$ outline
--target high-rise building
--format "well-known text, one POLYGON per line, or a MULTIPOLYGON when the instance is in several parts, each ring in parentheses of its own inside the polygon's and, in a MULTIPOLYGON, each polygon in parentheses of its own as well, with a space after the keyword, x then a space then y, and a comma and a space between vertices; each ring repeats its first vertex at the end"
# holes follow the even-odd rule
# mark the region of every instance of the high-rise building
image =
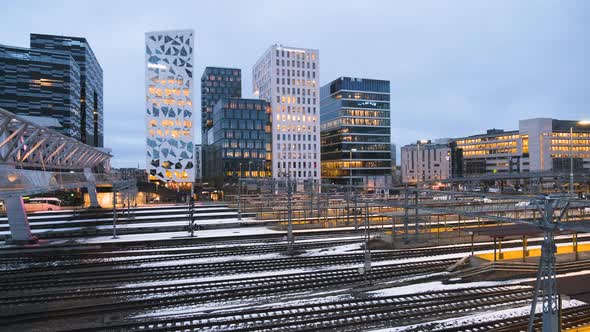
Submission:
POLYGON ((211 138, 211 142, 208 147, 208 152, 205 158, 207 163, 205 168, 207 173, 205 177, 210 181, 220 186, 230 182, 237 182, 239 178, 261 178, 271 176, 271 145, 271 111, 269 103, 263 100, 255 99, 223 98, 215 105, 213 113, 213 126, 209 131, 211 138))
POLYGON ((310 49, 287 47, 280 45, 271 45, 253 67, 253 86, 254 94, 260 98, 269 102, 272 110, 272 174, 274 178, 285 177, 289 171, 291 177, 299 181, 320 179, 319 101, 319 51, 315 49, 310 49))
POLYGON ((87 41, 83 38, 36 34, 31 34, 30 48, 23 48, 0 45, 0 107, 19 115, 51 117, 60 122, 59 132, 93 146, 103 147, 103 93, 102 70, 87 41))
POLYGON ((80 70, 80 121, 81 141, 92 146, 103 147, 104 141, 103 136, 103 71, 93 51, 85 38, 62 36, 39 34, 31 34, 30 47, 34 49, 53 51, 61 51, 70 54, 74 60, 78 63, 80 70))
POLYGON ((207 144, 206 131, 213 126, 213 109, 216 103, 222 98, 242 98, 241 81, 241 70, 234 68, 206 67, 201 77, 201 101, 202 133, 201 135, 203 143, 207 144))
POLYGON ((382 188, 391 184, 392 170, 390 120, 390 81, 382 80, 341 77, 321 87, 321 160, 322 178, 337 184, 348 184, 352 181, 353 185, 360 185, 370 188, 382 188))
POLYGON ((165 182, 195 182, 194 159, 193 112, 193 76, 194 32, 190 30, 176 30, 173 31, 146 32, 146 96, 147 156, 147 168, 150 179, 165 182))

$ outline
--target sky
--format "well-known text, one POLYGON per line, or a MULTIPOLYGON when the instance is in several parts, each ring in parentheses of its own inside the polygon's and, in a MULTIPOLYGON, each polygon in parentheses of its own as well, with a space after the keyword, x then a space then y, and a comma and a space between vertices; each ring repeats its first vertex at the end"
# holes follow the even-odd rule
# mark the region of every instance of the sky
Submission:
POLYGON ((216 0, 212 1, 5 1, 0 12, 0 44, 28 47, 30 32, 85 37, 89 42, 104 71, 104 106, 105 146, 112 148, 114 167, 145 167, 145 67, 144 44, 145 32, 175 29, 195 29, 195 112, 200 110, 200 76, 206 66, 238 67, 242 69, 243 97, 252 97, 251 69, 258 59, 271 44, 320 49, 320 85, 342 76, 382 79, 391 81, 391 122, 392 140, 398 147, 418 140, 475 135, 490 128, 517 129, 519 119, 542 117, 577 120, 590 119, 590 1, 554 1, 423 1, 331 0, 263 1, 216 0))

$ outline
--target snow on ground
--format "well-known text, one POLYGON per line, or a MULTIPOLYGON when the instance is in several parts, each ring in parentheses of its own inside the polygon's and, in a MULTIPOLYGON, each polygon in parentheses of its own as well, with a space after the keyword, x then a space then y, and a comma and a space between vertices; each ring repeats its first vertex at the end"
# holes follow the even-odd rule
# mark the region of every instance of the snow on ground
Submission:
POLYGON ((238 279, 267 277, 303 273, 309 273, 322 270, 332 270, 334 267, 326 267, 324 268, 316 268, 312 269, 308 268, 289 269, 274 271, 254 272, 250 273, 230 274, 226 274, 219 276, 200 277, 180 279, 170 280, 156 281, 140 282, 128 283, 118 287, 119 288, 147 287, 150 286, 177 285, 207 282, 215 282, 238 279))
POLYGON ((221 313, 229 311, 259 309, 278 310, 277 303, 280 303, 280 307, 295 306, 314 305, 329 302, 334 302, 353 298, 349 295, 329 295, 335 292, 319 292, 311 294, 289 294, 288 299, 279 295, 278 299, 272 303, 262 304, 254 304, 248 300, 235 300, 227 302, 217 302, 201 305, 177 306, 173 308, 163 309, 159 309, 142 313, 132 318, 163 317, 172 315, 176 318, 189 314, 210 312, 221 313))
MULTIPOLYGON (((110 236, 100 236, 85 238, 78 238, 74 240, 70 239, 56 240, 51 240, 51 244, 59 244, 76 242, 77 243, 102 243, 125 242, 143 241, 150 240, 181 239, 182 238, 186 239, 190 238, 187 231, 179 231, 175 232, 165 232, 151 233, 131 234, 119 235, 118 238, 114 239, 110 236)), ((281 234, 285 234, 285 231, 281 231, 273 230, 267 227, 261 226, 254 226, 250 227, 242 227, 218 229, 196 231, 194 238, 211 238, 246 235, 281 234)), ((78 228, 72 228, 75 230, 78 228)))
POLYGON ((361 243, 353 243, 349 244, 337 246, 313 249, 308 250, 300 256, 316 256, 329 255, 346 254, 361 249, 361 243))
MULTIPOLYGON (((372 332, 395 332, 410 331, 417 328, 427 326, 428 331, 434 331, 443 329, 487 322, 521 316, 528 316, 531 308, 529 305, 514 308, 499 310, 490 310, 476 313, 466 316, 457 317, 443 320, 405 326, 392 328, 372 330, 372 332)), ((571 300, 562 300, 562 308, 568 308, 586 304, 584 302, 570 299, 571 300)), ((538 313, 542 311, 542 303, 538 303, 534 311, 538 313)))
POLYGON ((516 280, 496 281, 490 281, 474 282, 451 284, 444 284, 440 281, 434 281, 391 288, 382 289, 368 292, 374 296, 397 296, 414 294, 419 293, 443 291, 463 289, 467 288, 486 287, 511 286, 518 288, 527 288, 527 286, 517 285, 520 283, 529 279, 514 279, 516 280))
MULTIPOLYGON (((231 256, 211 257, 190 259, 186 259, 181 256, 174 260, 169 260, 157 262, 144 263, 137 265, 140 267, 159 267, 173 265, 205 264, 225 262, 232 261, 241 261, 256 260, 273 259, 285 257, 285 256, 279 253, 266 253, 268 254, 250 255, 239 255, 231 256)), ((169 257, 168 255, 163 257, 169 257)))

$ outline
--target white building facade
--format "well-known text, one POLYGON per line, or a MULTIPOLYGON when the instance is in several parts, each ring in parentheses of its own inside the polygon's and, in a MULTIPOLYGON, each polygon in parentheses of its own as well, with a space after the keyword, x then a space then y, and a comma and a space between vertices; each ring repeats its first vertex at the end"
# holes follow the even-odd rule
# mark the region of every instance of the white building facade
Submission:
POLYGON ((289 172, 293 179, 300 181, 309 180, 320 180, 320 136, 319 53, 318 49, 310 49, 287 47, 280 45, 271 45, 254 66, 253 71, 253 88, 254 94, 270 103, 272 110, 272 174, 274 178, 285 177, 289 172))
POLYGON ((401 175, 403 183, 431 182, 432 181, 449 179, 452 175, 452 171, 451 148, 446 144, 429 143, 419 143, 408 145, 401 147, 401 175))
POLYGON ((146 81, 145 85, 146 97, 147 159, 146 166, 150 180, 158 180, 164 182, 186 183, 195 181, 194 136, 193 125, 195 119, 200 119, 194 116, 193 99, 193 76, 194 32, 190 30, 175 30, 152 32, 146 33, 146 81))

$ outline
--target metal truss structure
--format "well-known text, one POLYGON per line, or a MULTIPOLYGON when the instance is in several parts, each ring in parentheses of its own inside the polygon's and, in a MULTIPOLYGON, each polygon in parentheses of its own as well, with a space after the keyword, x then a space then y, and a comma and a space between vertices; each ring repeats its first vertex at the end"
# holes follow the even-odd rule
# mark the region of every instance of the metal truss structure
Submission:
MULTIPOLYGON (((307 190, 307 194, 313 198, 314 193, 319 197, 322 193, 343 193, 340 197, 354 202, 346 202, 343 206, 362 203, 368 213, 369 207, 391 207, 404 210, 404 239, 409 240, 410 219, 414 221, 417 240, 420 223, 426 222, 419 216, 426 214, 450 214, 496 221, 500 223, 523 224, 539 228, 544 234, 544 239, 531 311, 530 325, 532 329, 538 299, 542 299, 543 332, 559 331, 559 296, 556 289, 555 258, 556 248, 553 234, 558 231, 590 232, 590 220, 563 221, 569 210, 590 208, 590 201, 578 199, 566 194, 548 195, 513 195, 458 191, 441 191, 406 187, 402 188, 372 188, 377 192, 395 190, 399 191, 399 197, 395 199, 377 194, 369 194, 357 195, 363 188, 337 185, 322 184, 321 186, 313 186, 307 190), (356 195, 346 195, 352 191, 356 195)), ((273 189, 273 195, 277 195, 280 182, 269 180, 241 179, 241 183, 257 184, 261 188, 270 185, 273 189)), ((394 212, 380 214, 393 218, 399 215, 394 212)), ((283 194, 290 196, 289 190, 286 186, 283 194)), ((364 260, 370 264, 370 254, 364 260)), ((318 219, 320 212, 320 207, 318 202, 318 219)))
POLYGON ((72 138, 59 133, 54 130, 41 126, 12 113, 0 108, 0 164, 9 165, 19 168, 66 170, 93 168, 109 160, 112 156, 103 150, 89 146, 72 138))

